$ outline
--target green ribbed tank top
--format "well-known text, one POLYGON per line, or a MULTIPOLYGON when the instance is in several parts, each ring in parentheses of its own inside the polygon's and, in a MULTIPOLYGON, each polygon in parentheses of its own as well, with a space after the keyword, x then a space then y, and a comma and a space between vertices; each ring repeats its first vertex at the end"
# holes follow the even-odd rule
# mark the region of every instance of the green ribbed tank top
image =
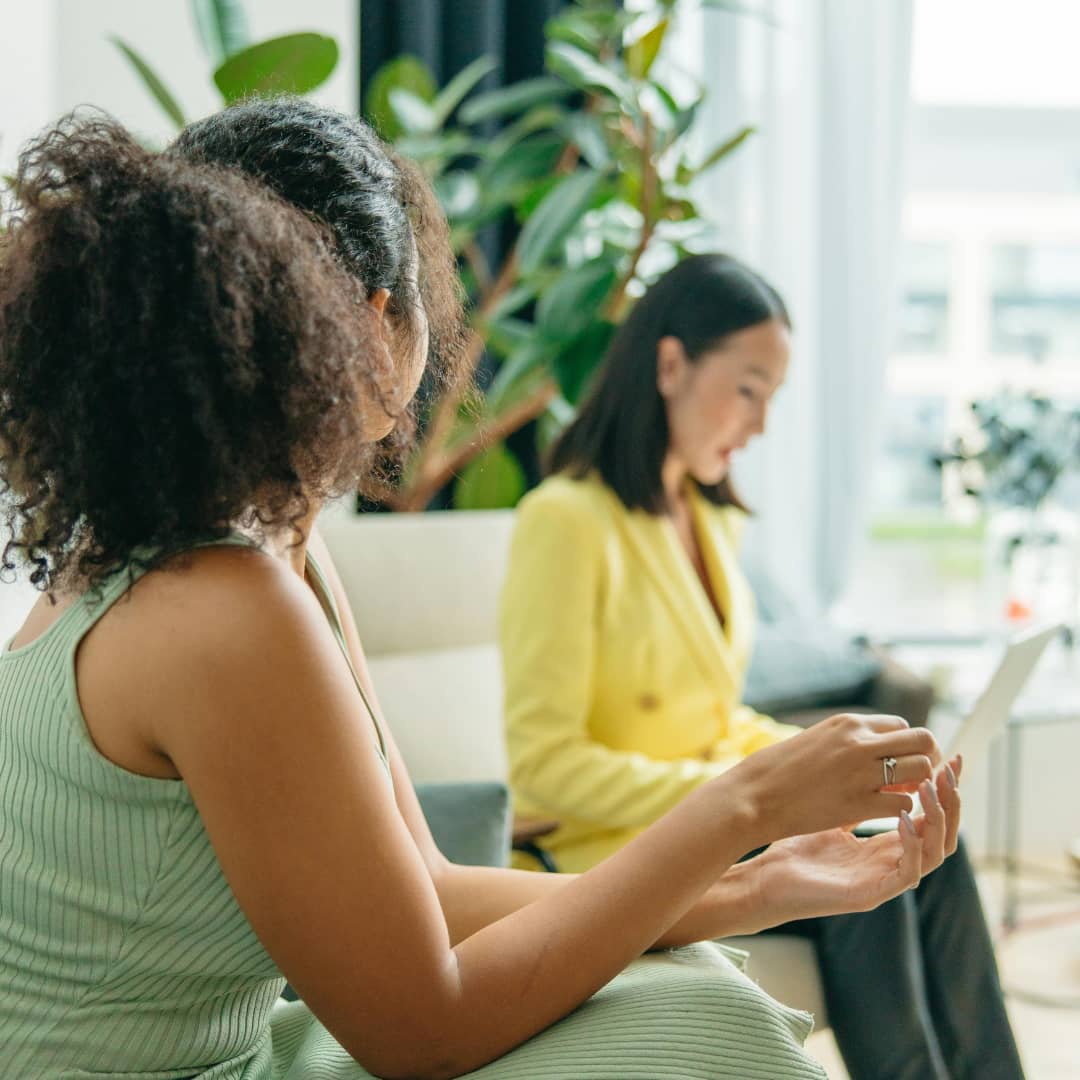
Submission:
MULTIPOLYGON (((76 693, 75 656, 81 639, 131 584, 126 570, 77 601, 33 642, 0 652, 0 1078, 19 1080, 371 1080, 301 1003, 278 1000, 285 981, 232 896, 185 783, 133 774, 102 757, 89 736, 76 693)), ((470 1076, 491 1080, 587 1080, 591 1078, 824 1078, 824 1072, 802 1049, 811 1018, 775 1003, 715 950, 705 946, 636 962, 565 1020, 470 1076)), ((341 626, 326 581, 309 554, 309 577, 347 657, 341 626)))

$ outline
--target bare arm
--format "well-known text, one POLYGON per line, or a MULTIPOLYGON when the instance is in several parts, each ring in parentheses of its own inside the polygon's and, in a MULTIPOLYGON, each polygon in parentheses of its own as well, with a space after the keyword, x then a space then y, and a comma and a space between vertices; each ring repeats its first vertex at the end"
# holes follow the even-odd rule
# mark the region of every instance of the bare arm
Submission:
MULTIPOLYGON (((348 598, 328 547, 316 528, 309 537, 309 546, 333 592, 353 666, 382 725, 392 769, 396 803, 431 877, 448 927, 451 942, 455 945, 484 927, 563 888, 575 875, 554 875, 507 869, 455 865, 439 853, 419 804, 405 764, 393 738, 393 727, 381 710, 348 598)), ((746 928, 760 919, 760 913, 753 908, 752 892, 743 876, 735 874, 715 882, 684 916, 651 944, 651 948, 665 948, 711 938, 748 932, 746 928)))
MULTIPOLYGON (((903 753, 913 733, 885 725, 875 733, 863 719, 792 740, 758 770, 741 767, 697 792, 605 863, 454 943, 442 902, 375 753, 375 732, 361 717, 350 675, 317 603, 295 575, 268 559, 238 552, 218 552, 197 561, 161 641, 144 631, 130 642, 137 670, 154 673, 146 697, 155 703, 156 740, 187 782, 233 892, 269 953, 334 1036, 366 1067, 386 1077, 458 1075, 504 1053, 570 1011, 675 925, 744 851, 790 832, 893 811, 908 799, 872 788, 881 753, 903 753), (828 782, 829 798, 800 797, 797 790, 813 763, 828 782)), ((905 871, 912 882, 918 877, 918 858, 905 871)))
MULTIPOLYGON (((382 724, 390 755, 397 805, 432 878, 454 946, 485 927, 564 888, 575 876, 451 864, 438 850, 418 802, 404 762, 393 740, 392 725, 381 712, 349 601, 327 546, 315 529, 308 542, 333 591, 353 665, 382 724)), ((819 880, 827 868, 821 864, 826 855, 819 844, 814 850, 817 864, 811 867, 777 851, 767 861, 736 865, 715 880, 680 918, 648 947, 667 948, 713 938, 752 933, 800 917, 874 906, 893 894, 878 881, 863 878, 860 892, 856 875, 848 862, 834 879, 839 886, 825 897, 806 879, 816 871, 819 880), (781 874, 786 875, 780 889, 772 885, 781 874), (805 886, 800 893, 793 885, 797 879, 805 886)), ((851 841, 833 837, 827 855, 850 858, 852 852, 851 841)), ((924 869, 937 865, 929 853, 924 854, 924 869)))

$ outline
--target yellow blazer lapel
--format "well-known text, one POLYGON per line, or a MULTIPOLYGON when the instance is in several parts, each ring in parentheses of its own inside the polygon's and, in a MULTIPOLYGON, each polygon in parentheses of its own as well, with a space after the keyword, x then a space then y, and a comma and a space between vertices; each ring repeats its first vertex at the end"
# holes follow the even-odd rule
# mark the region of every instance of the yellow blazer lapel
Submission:
MULTIPOLYGON (((705 678, 727 697, 739 697, 743 679, 732 655, 729 638, 720 623, 670 520, 638 510, 628 511, 615 494, 607 491, 613 515, 630 551, 635 554, 649 574, 684 632, 687 647, 697 660, 705 678)), ((733 626, 733 613, 725 600, 728 588, 710 572, 711 579, 725 617, 725 624, 737 634, 739 629, 733 626)), ((708 536, 703 536, 703 547, 709 546, 708 536)))
POLYGON ((726 641, 725 658, 737 687, 737 694, 741 696, 756 623, 755 599, 739 562, 737 537, 732 530, 734 510, 721 510, 703 498, 695 486, 691 488, 690 502, 705 566, 718 602, 725 616, 724 632, 726 641))

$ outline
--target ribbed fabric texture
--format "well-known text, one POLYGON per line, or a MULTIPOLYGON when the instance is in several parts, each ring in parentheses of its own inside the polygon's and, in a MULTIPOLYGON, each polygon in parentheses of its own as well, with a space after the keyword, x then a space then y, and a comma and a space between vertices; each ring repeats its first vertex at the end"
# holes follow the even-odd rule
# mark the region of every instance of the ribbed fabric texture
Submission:
MULTIPOLYGON (((277 1002, 284 980, 253 932, 228 887, 184 782, 140 777, 112 764, 96 750, 86 730, 75 691, 75 654, 79 641, 129 585, 125 572, 70 607, 39 639, 0 656, 0 1078, 96 1080, 360 1080, 371 1076, 344 1052, 302 1004, 277 1002)), ((823 1072, 801 1049, 811 1019, 773 1002, 713 946, 638 961, 570 1016, 512 1053, 470 1075, 488 1080, 585 1080, 589 1078, 822 1078, 823 1072)))

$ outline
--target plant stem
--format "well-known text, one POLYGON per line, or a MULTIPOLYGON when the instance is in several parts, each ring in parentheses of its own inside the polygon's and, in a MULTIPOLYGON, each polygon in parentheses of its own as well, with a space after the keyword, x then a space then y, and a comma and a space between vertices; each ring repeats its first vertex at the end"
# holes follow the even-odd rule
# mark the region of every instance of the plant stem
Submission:
POLYGON ((557 384, 552 380, 543 384, 527 397, 473 433, 469 439, 452 451, 443 451, 430 457, 426 474, 416 476, 415 481, 389 501, 392 508, 399 511, 422 511, 437 492, 477 455, 542 414, 558 392, 557 384))
POLYGON ((655 197, 658 178, 652 158, 655 132, 650 116, 646 113, 644 119, 644 133, 641 145, 642 176, 641 193, 642 232, 628 268, 609 298, 605 312, 607 318, 617 321, 625 300, 626 291, 634 277, 641 259, 648 247, 655 227, 655 197))

